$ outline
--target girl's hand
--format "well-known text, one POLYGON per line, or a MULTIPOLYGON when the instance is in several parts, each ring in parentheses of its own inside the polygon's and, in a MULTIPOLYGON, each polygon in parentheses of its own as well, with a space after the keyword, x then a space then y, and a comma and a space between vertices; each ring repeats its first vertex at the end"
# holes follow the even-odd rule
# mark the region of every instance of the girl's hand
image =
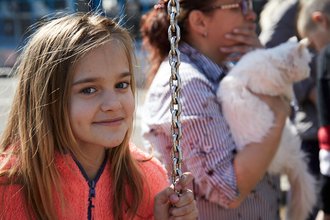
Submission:
POLYGON ((263 46, 262 45, 256 33, 256 27, 255 23, 249 23, 243 27, 235 28, 231 33, 227 33, 225 36, 227 39, 236 42, 236 44, 232 46, 225 47, 221 47, 220 50, 221 52, 230 54, 229 55, 227 61, 238 61, 244 54, 257 48, 261 48, 263 46))
POLYGON ((187 186, 192 182, 193 178, 190 173, 184 173, 182 177, 178 182, 175 187, 168 187, 156 195, 154 205, 154 214, 155 220, 167 220, 171 219, 176 220, 183 220, 197 219, 198 215, 198 211, 192 190, 187 189, 187 186), (180 195, 177 194, 176 191, 181 191, 180 195))

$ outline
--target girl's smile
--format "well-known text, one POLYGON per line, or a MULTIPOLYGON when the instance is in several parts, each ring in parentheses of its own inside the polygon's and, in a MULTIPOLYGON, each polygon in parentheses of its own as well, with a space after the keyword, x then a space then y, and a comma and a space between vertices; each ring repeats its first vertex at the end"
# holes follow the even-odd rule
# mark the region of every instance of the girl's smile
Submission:
POLYGON ((92 159, 94 154, 99 156, 98 152, 103 152, 104 148, 110 148, 115 147, 121 144, 130 128, 132 123, 134 110, 134 98, 131 86, 132 74, 130 71, 127 55, 121 45, 116 41, 111 41, 91 51, 79 60, 73 69, 73 81, 70 102, 70 121, 73 132, 80 148, 84 152, 92 159))
POLYGON ((124 121, 124 117, 116 117, 118 118, 107 119, 93 122, 93 124, 97 125, 106 126, 117 126, 121 125, 124 121))

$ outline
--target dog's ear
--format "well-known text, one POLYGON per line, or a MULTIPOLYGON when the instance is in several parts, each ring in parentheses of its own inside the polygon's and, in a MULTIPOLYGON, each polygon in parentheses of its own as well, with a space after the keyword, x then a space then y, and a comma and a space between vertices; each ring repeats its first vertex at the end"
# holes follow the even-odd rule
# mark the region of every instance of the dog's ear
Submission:
POLYGON ((303 38, 303 39, 299 41, 299 45, 300 44, 306 47, 307 49, 309 47, 311 43, 310 42, 308 38, 303 38))
POLYGON ((310 62, 312 58, 312 54, 310 52, 308 48, 311 46, 311 42, 307 39, 309 38, 303 38, 303 39, 299 41, 298 52, 298 53, 301 57, 304 56, 308 63, 310 62))
POLYGON ((307 38, 304 39, 299 42, 297 49, 298 51, 297 55, 298 54, 300 57, 306 55, 306 51, 308 53, 307 49, 309 44, 309 42, 307 38))

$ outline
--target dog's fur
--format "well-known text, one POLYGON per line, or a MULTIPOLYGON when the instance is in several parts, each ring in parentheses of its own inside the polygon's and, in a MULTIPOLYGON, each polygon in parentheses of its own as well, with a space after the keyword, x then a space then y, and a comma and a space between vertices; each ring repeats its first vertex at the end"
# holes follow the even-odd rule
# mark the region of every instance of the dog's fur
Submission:
MULTIPOLYGON (((269 106, 253 94, 263 94, 275 96, 284 96, 292 101, 293 95, 292 84, 308 77, 310 70, 308 63, 310 62, 311 56, 304 44, 289 41, 276 47, 269 49, 258 49, 243 56, 239 62, 233 67, 220 83, 217 93, 217 97, 222 104, 223 113, 229 126, 238 149, 239 150, 243 149, 246 145, 252 142, 260 142, 267 134, 274 123, 274 115, 269 106)), ((289 207, 288 218, 292 220, 302 220, 306 218, 316 202, 315 180, 310 173, 308 173, 304 154, 300 149, 301 141, 294 127, 288 119, 285 127, 282 133, 281 143, 273 160, 268 169, 268 173, 284 173, 288 175, 291 188, 291 197, 289 207)))

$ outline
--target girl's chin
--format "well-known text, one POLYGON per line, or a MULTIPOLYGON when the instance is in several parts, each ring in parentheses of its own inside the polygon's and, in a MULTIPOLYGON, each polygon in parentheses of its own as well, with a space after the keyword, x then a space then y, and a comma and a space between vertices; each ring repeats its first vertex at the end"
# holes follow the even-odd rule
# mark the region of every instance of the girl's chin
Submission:
POLYGON ((107 146, 106 144, 104 148, 109 149, 118 147, 119 145, 123 143, 123 140, 118 141, 120 140, 113 142, 107 144, 107 146))

